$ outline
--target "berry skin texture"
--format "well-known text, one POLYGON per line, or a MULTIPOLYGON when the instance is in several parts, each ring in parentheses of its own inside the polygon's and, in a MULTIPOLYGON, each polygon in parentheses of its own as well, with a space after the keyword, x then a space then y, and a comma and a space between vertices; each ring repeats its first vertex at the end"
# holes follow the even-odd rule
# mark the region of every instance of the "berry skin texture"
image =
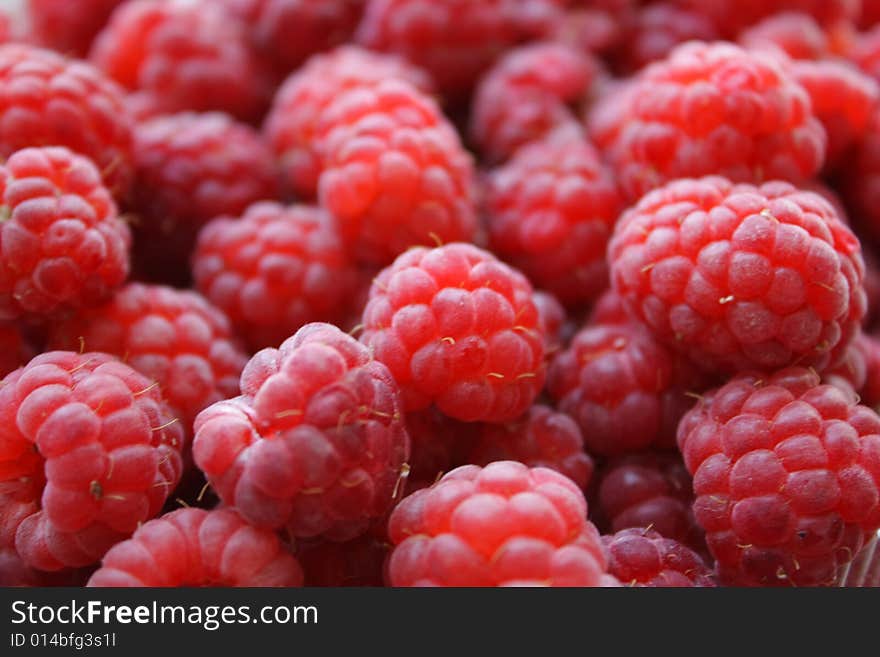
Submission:
POLYGON ((95 564, 111 546, 131 535, 139 525, 157 514, 178 483, 182 469, 183 428, 174 418, 150 380, 106 353, 46 352, 6 377, 0 387, 0 499, 0 547, 13 547, 26 565, 39 570, 52 571, 95 564))
POLYGON ((608 249, 612 283, 632 314, 645 322, 657 337, 704 367, 725 373, 749 369, 772 370, 796 363, 822 370, 837 364, 854 338, 866 309, 863 262, 858 240, 842 222, 831 205, 822 196, 776 181, 758 187, 734 184, 720 177, 678 180, 645 196, 621 218, 608 249))
POLYGON ((776 179, 803 182, 813 177, 823 165, 826 149, 826 134, 813 112, 808 94, 785 70, 781 61, 772 54, 746 51, 732 44, 692 42, 678 47, 665 59, 648 66, 637 78, 630 93, 625 94, 611 122, 615 129, 593 136, 614 167, 621 187, 629 200, 634 201, 653 188, 673 179, 718 174, 739 182, 759 182, 776 179))
POLYGON ((128 276, 131 236, 128 227, 120 218, 113 198, 102 182, 100 173, 91 161, 63 147, 25 148, 12 154, 0 168, 0 319, 9 320, 21 317, 55 317, 104 302, 128 276))
POLYGON ((86 62, 68 59, 54 52, 22 44, 0 45, 0 86, 7 91, 0 99, 0 157, 10 157, 15 151, 32 146, 56 145, 64 146, 91 159, 100 171, 105 183, 117 199, 124 198, 132 179, 131 148, 133 121, 124 103, 124 92, 120 87, 86 62))
POLYGON ((834 585, 838 567, 849 562, 880 524, 880 418, 870 409, 857 403, 854 395, 834 386, 820 384, 819 376, 812 370, 791 367, 768 377, 747 373, 739 375, 719 389, 707 394, 679 425, 678 442, 688 470, 692 473, 695 494, 694 513, 699 524, 705 529, 708 546, 716 560, 721 581, 727 585, 800 586, 834 585))
POLYGON ((278 345, 306 323, 319 321, 338 322, 345 317, 358 272, 345 250, 337 227, 331 217, 318 208, 303 205, 285 206, 271 202, 262 202, 251 206, 241 218, 226 217, 215 219, 201 231, 193 257, 193 271, 196 287, 230 317, 236 331, 253 350, 278 345))
POLYGON ((481 424, 472 448, 464 462, 479 465, 487 465, 492 462, 506 460, 519 462, 531 467, 544 467, 557 471, 571 479, 582 490, 587 490, 595 468, 593 460, 584 450, 583 437, 577 424, 570 416, 555 411, 548 406, 536 404, 522 417, 515 421, 502 424, 481 424))
POLYGON ((160 393, 183 425, 186 435, 190 438, 192 424, 197 414, 211 404, 239 394, 238 379, 248 358, 233 336, 229 322, 225 315, 195 292, 139 283, 128 283, 105 305, 84 312, 51 328, 49 339, 50 348, 75 350, 83 348, 113 354, 158 385, 160 393))
POLYGON ((552 293, 564 304, 575 305, 593 300, 608 287, 606 256, 607 244, 624 204, 612 175, 593 146, 582 138, 573 140, 549 140, 526 145, 504 166, 491 172, 485 195, 485 203, 491 247, 494 252, 527 275, 533 284, 552 293))
POLYGON ((245 27, 212 1, 172 0, 157 2, 150 0, 131 0, 115 11, 106 27, 97 35, 88 57, 96 66, 133 93, 147 115, 187 111, 223 111, 243 120, 258 120, 269 99, 267 79, 248 43, 245 27))
POLYGON ((200 228, 210 220, 223 215, 238 216, 253 202, 276 198, 278 193, 277 173, 270 150, 257 132, 221 113, 186 113, 160 117, 140 123, 135 132, 134 157, 136 180, 130 201, 139 218, 136 228, 135 255, 138 266, 147 277, 170 283, 179 283, 188 276, 190 255, 200 228))
POLYGON ((286 186, 299 197, 306 200, 317 199, 318 180, 323 167, 318 135, 323 115, 338 96, 353 89, 374 87, 386 79, 402 79, 426 94, 431 92, 431 83, 427 74, 396 56, 373 53, 354 46, 342 46, 328 53, 316 55, 288 77, 276 93, 269 113, 263 125, 263 132, 278 160, 286 186))
POLYGON ((703 561, 699 555, 684 545, 672 539, 664 537, 655 531, 637 528, 623 530, 611 536, 603 536, 602 541, 608 552, 609 573, 616 577, 625 585, 634 587, 716 587, 711 569, 703 561))
POLYGON ((397 505, 389 520, 389 535, 394 547, 388 565, 389 585, 398 587, 421 586, 615 586, 618 582, 606 574, 606 559, 598 532, 586 518, 587 505, 580 490, 567 477, 546 468, 530 468, 514 461, 499 461, 481 468, 472 464, 455 469, 429 488, 415 492, 397 505))
POLYGON ((462 421, 504 422, 517 418, 529 408, 544 384, 544 329, 532 298, 532 289, 527 279, 485 251, 471 245, 458 243, 432 249, 414 248, 401 255, 375 279, 363 317, 364 332, 361 338, 378 360, 386 364, 402 389, 406 411, 422 410, 433 403, 446 415, 462 421))
POLYGON ((384 365, 372 359, 367 349, 335 327, 318 323, 306 325, 277 349, 264 349, 251 359, 241 377, 242 397, 214 404, 199 415, 195 423, 194 460, 225 504, 236 507, 245 519, 259 527, 283 529, 296 538, 321 537, 343 542, 364 533, 375 520, 384 517, 398 491, 398 482, 409 452, 409 440, 404 427, 398 386, 384 365))
POLYGON ((77 57, 83 57, 87 54, 92 41, 105 24, 116 7, 122 4, 123 0, 80 0, 72 4, 69 0, 27 0, 31 34, 39 43, 58 52, 77 57))
POLYGON ((206 510, 195 508, 182 508, 150 521, 138 528, 131 538, 116 545, 105 556, 100 567, 88 580, 87 587, 294 587, 303 585, 303 572, 298 562, 273 532, 251 526, 233 509, 206 510))

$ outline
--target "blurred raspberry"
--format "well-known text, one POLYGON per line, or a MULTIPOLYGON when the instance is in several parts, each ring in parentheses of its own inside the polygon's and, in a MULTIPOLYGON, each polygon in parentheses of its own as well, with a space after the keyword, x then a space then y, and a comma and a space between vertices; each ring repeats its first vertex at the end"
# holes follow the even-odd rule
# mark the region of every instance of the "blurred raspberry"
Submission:
POLYGON ((411 451, 407 484, 407 492, 432 485, 443 474, 465 463, 468 452, 477 439, 480 429, 479 423, 467 423, 448 417, 432 406, 424 410, 406 413, 405 418, 406 427, 411 441, 411 451))
POLYGON ((343 543, 328 541, 298 542, 296 556, 304 571, 304 585, 310 587, 380 587, 384 586, 383 575, 383 566, 392 546, 368 534, 343 543))
POLYGON ((699 555, 681 543, 648 529, 625 529, 611 536, 602 536, 603 543, 608 552, 609 573, 616 577, 625 585, 637 587, 716 587, 711 569, 707 566, 699 555))
POLYGON ((800 60, 819 60, 829 55, 829 45, 828 37, 816 19, 808 14, 795 12, 782 12, 770 16, 743 31, 738 40, 739 44, 749 49, 779 49, 789 57, 800 60))
POLYGON ((104 27, 115 8, 121 4, 124 0, 78 0, 74 3, 69 0, 26 0, 31 33, 40 44, 64 54, 80 58, 86 55, 93 40, 100 30, 104 27))
POLYGON ((24 365, 36 355, 36 350, 27 338, 19 325, 11 322, 0 322, 0 377, 4 377, 13 371, 24 365))
POLYGON ((545 351, 548 356, 555 353, 564 347, 573 333, 574 321, 569 318, 565 309, 556 297, 549 293, 538 290, 533 295, 533 300, 543 327, 545 338, 545 351))

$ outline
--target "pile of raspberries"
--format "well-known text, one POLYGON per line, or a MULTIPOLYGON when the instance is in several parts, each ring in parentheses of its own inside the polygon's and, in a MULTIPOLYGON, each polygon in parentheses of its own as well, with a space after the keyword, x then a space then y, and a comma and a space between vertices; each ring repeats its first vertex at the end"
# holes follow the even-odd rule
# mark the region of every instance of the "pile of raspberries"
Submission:
POLYGON ((23 0, 3 5, 0 24, 0 586, 602 586, 880 586, 880 0, 23 0))

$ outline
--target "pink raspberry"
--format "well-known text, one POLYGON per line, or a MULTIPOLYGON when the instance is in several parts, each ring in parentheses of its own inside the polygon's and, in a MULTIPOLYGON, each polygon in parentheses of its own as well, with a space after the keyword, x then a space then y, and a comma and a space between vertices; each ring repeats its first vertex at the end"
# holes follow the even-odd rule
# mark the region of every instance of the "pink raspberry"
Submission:
POLYGON ((716 587, 711 569, 707 566, 699 555, 685 545, 651 530, 636 528, 623 530, 611 536, 603 536, 602 541, 608 552, 609 573, 626 585, 635 587, 716 587))
POLYGON ((51 145, 64 146, 91 159, 99 169, 106 185, 118 199, 124 197, 132 180, 131 147, 133 121, 123 101, 123 90, 88 63, 69 59, 50 51, 21 44, 0 45, 0 86, 7 91, 0 98, 0 156, 8 157, 16 151, 27 147, 51 145))
POLYGON ((243 120, 258 120, 269 99, 269 86, 265 74, 250 47, 244 26, 212 1, 204 0, 130 0, 114 12, 109 22, 94 40, 89 57, 95 65, 138 97, 150 115, 186 111, 224 111, 243 120))
POLYGON ((830 45, 828 36, 814 18, 808 14, 796 12, 782 12, 768 17, 740 33, 739 44, 750 49, 779 49, 791 58, 802 60, 819 60, 829 55, 830 45))
POLYGON ((679 424, 678 443, 694 482, 696 519, 706 531, 707 544, 717 563, 722 583, 737 585, 815 586, 835 584, 839 567, 852 560, 866 538, 880 526, 880 418, 868 408, 857 404, 854 396, 841 388, 820 384, 819 376, 812 370, 791 367, 768 377, 744 373, 707 395, 679 424))
POLYGON ((369 533, 344 543, 326 541, 298 542, 296 555, 304 571, 304 585, 311 587, 380 587, 384 586, 383 567, 391 546, 386 542, 378 539, 369 533))
POLYGON ((624 192, 631 201, 666 181, 690 176, 723 175, 735 181, 756 182, 778 178, 798 182, 810 179, 822 166, 826 150, 826 135, 813 112, 808 94, 783 67, 782 62, 771 54, 743 50, 734 44, 693 42, 676 47, 667 58, 648 66, 633 83, 633 89, 622 97, 608 128, 592 134, 613 165, 624 192))
POLYGON ((464 462, 480 465, 487 465, 492 462, 506 460, 519 462, 531 467, 544 467, 560 472, 577 484, 580 489, 586 490, 594 471, 594 461, 584 450, 584 441, 579 426, 570 416, 555 411, 548 406, 537 404, 532 406, 526 414, 517 420, 503 424, 482 424, 464 462))
POLYGON ((6 377, 0 387, 0 468, 0 547, 13 547, 28 567, 49 571, 95 564, 111 546, 129 536, 141 524, 157 514, 181 478, 183 430, 163 401, 160 390, 145 377, 106 353, 46 352, 6 377))
POLYGON ((210 511, 194 508, 183 508, 150 521, 137 529, 131 538, 116 545, 105 556, 100 567, 87 582, 89 587, 292 587, 303 585, 303 574, 300 565, 275 534, 268 530, 252 527, 234 510, 225 508, 210 511))
POLYGON ((285 528, 293 537, 324 537, 342 542, 366 532, 371 523, 385 515, 399 490, 398 481, 409 451, 409 441, 404 426, 398 386, 384 365, 372 358, 367 348, 329 324, 308 324, 276 349, 265 349, 254 356, 243 371, 241 382, 243 397, 214 404, 199 415, 195 424, 194 459, 225 504, 234 505, 246 520, 260 527, 285 528))
POLYGON ((612 283, 632 313, 641 318, 660 339, 705 367, 727 372, 753 368, 771 371, 797 362, 822 370, 837 363, 856 334, 865 311, 864 268, 858 240, 840 220, 831 205, 821 196, 778 181, 759 186, 735 185, 722 177, 678 180, 646 195, 620 219, 609 247, 612 283))
POLYGON ((0 549, 0 587, 79 587, 84 586, 90 573, 87 569, 69 570, 50 573, 36 570, 27 566, 13 549, 0 549))
POLYGON ((389 534, 394 547, 388 565, 389 584, 395 586, 613 586, 618 582, 606 574, 606 559, 598 532, 586 518, 587 506, 580 489, 567 477, 546 468, 530 468, 520 463, 502 460, 482 468, 470 465, 453 470, 431 487, 417 492, 404 499, 394 510, 389 521, 389 534))
POLYGON ((90 160, 62 147, 25 148, 12 154, 0 168, 0 318, 8 320, 23 316, 56 317, 106 301, 129 274, 130 231, 118 214, 116 204, 101 179, 101 174, 90 160))
POLYGON ((442 412, 458 420, 502 422, 515 419, 530 407, 544 383, 544 331, 532 298, 532 289, 526 278, 485 251, 471 245, 456 243, 433 249, 417 248, 405 252, 375 279, 364 315, 364 332, 361 338, 378 360, 386 364, 402 388, 406 411, 421 410, 434 403, 442 412))
POLYGON ((26 0, 31 32, 39 43, 56 51, 76 57, 85 57, 94 38, 105 25, 115 8, 121 4, 124 0, 79 0, 75 3, 68 0, 26 0))
POLYGON ((432 84, 425 73, 395 56, 377 54, 352 46, 342 46, 329 53, 313 56, 303 67, 291 74, 277 92, 263 128, 264 135, 278 159, 287 186, 300 197, 307 200, 316 198, 318 182, 323 166, 318 133, 323 115, 338 96, 357 88, 371 88, 388 79, 403 79, 423 92, 430 93, 432 84))
POLYGON ((577 118, 569 105, 575 106, 583 99, 598 73, 598 64, 588 55, 564 44, 546 42, 523 46, 509 52, 481 80, 475 92, 469 126, 472 137, 488 162, 503 162, 521 146, 546 137, 559 129, 570 129, 577 126, 577 118))
POLYGON ((50 331, 49 348, 60 349, 99 351, 115 355, 159 386, 159 392, 182 423, 186 436, 191 436, 192 423, 199 412, 211 404, 239 394, 238 378, 248 358, 232 335, 228 318, 195 292, 138 283, 130 283, 117 292, 113 299, 102 306, 83 312, 67 321, 53 326, 50 331))
POLYGON ((595 299, 608 285, 608 274, 605 256, 609 239, 624 204, 612 175, 593 146, 584 139, 564 140, 551 139, 523 147, 510 162, 491 173, 485 194, 485 203, 491 246, 495 253, 524 272, 536 286, 550 291, 565 304, 574 305, 595 299))

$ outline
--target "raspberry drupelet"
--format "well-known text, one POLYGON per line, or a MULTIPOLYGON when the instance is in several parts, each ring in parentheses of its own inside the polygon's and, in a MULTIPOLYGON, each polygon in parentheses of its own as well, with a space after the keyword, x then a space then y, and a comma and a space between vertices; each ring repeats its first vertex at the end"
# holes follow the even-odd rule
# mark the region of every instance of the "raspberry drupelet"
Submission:
POLYGON ((318 323, 306 325, 277 349, 266 349, 254 355, 241 376, 242 397, 214 404, 199 415, 195 424, 194 459, 224 503, 236 507, 245 519, 260 527, 283 528, 296 538, 321 537, 343 542, 364 533, 374 521, 385 516, 398 492, 400 476, 409 453, 409 440, 404 427, 399 388, 386 367, 372 358, 366 348, 334 326, 318 323))
POLYGON ((623 206, 623 202, 612 174, 591 144, 581 137, 572 140, 552 138, 524 146, 506 165, 491 172, 485 194, 485 205, 491 248, 497 255, 523 271, 536 286, 552 293, 564 304, 575 305, 593 300, 608 287, 606 256, 607 244, 623 206))
POLYGON ((79 0, 75 3, 68 0, 26 0, 31 34, 42 45, 64 54, 76 57, 85 57, 94 38, 105 25, 116 7, 122 4, 123 0, 79 0))
POLYGON ((58 349, 98 351, 113 354, 158 385, 158 390, 181 421, 187 437, 191 437, 191 428, 196 415, 210 404, 239 394, 238 379, 248 358, 232 334, 229 319, 196 292, 140 283, 128 283, 105 305, 84 311, 67 321, 52 326, 49 333, 49 348, 58 349))
POLYGON ((632 201, 664 182, 678 178, 718 174, 739 182, 759 182, 775 179, 803 182, 810 179, 823 166, 827 137, 812 108, 809 96, 773 54, 747 51, 732 44, 692 42, 677 47, 666 59, 651 64, 636 78, 629 93, 624 94, 610 122, 613 128, 592 134, 613 165, 624 194, 632 201))
POLYGON ((0 168, 0 319, 62 317, 79 309, 103 303, 124 282, 129 272, 130 230, 118 215, 116 204, 92 161, 63 147, 24 148, 12 154, 0 168))
POLYGON ((131 538, 116 545, 105 554, 101 567, 89 579, 87 587, 294 587, 303 585, 303 572, 297 560, 273 532, 251 526, 233 509, 224 508, 212 510, 184 508, 166 514, 144 524, 135 531, 131 538))
POLYGON ((149 379, 105 353, 46 352, 6 377, 0 387, 0 501, 4 510, 0 524, 0 547, 13 547, 27 565, 46 572, 95 564, 112 545, 128 537, 139 525, 157 514, 178 483, 182 469, 183 427, 165 404, 158 389, 149 379))
POLYGON ((728 372, 748 369, 773 370, 795 363, 823 370, 838 363, 856 334, 866 310, 863 261, 858 240, 823 197, 778 181, 759 186, 736 185, 721 177, 677 180, 648 194, 622 216, 608 249, 612 283, 632 313, 642 319, 657 337, 705 368, 728 372))
POLYGON ((623 530, 611 536, 603 536, 602 541, 608 552, 608 571, 625 586, 638 587, 716 587, 712 570, 697 553, 675 540, 666 537, 653 530, 637 528, 623 530))
POLYGON ((790 367, 769 377, 745 373, 705 396, 679 424, 678 443, 693 479, 695 496, 694 511, 698 523, 705 529, 708 546, 717 563, 721 581, 727 585, 800 586, 834 585, 840 567, 851 561, 868 537, 880 527, 880 418, 870 409, 857 403, 853 393, 831 385, 821 385, 816 371, 790 367))
POLYGON ((518 462, 499 461, 481 468, 472 464, 455 469, 429 488, 418 491, 403 500, 393 511, 389 521, 389 535, 394 547, 388 563, 388 578, 390 586, 616 586, 618 581, 606 574, 606 559, 598 532, 586 518, 587 504, 579 488, 567 477, 546 468, 530 468, 518 462))
POLYGON ((47 145, 64 146, 91 159, 100 171, 105 183, 117 199, 124 198, 132 179, 131 152, 133 120, 124 103, 124 92, 120 87, 86 62, 68 59, 56 53, 24 44, 0 45, 0 87, 6 90, 0 99, 0 157, 8 157, 20 149, 47 145))
POLYGON ((346 317, 358 273, 345 249, 338 227, 332 217, 319 208, 302 205, 283 206, 272 202, 261 202, 251 206, 240 218, 225 217, 212 220, 200 233, 192 260, 195 285, 206 297, 226 313, 238 333, 253 350, 280 344, 306 323, 320 321, 339 322, 346 317))
POLYGON ((502 422, 517 418, 529 408, 544 384, 544 330, 532 297, 532 288, 525 277, 474 245, 456 243, 432 249, 414 248, 403 254, 374 280, 363 316, 364 332, 361 338, 378 360, 386 364, 401 386, 407 411, 425 409, 433 402, 444 413, 458 420, 502 422))

